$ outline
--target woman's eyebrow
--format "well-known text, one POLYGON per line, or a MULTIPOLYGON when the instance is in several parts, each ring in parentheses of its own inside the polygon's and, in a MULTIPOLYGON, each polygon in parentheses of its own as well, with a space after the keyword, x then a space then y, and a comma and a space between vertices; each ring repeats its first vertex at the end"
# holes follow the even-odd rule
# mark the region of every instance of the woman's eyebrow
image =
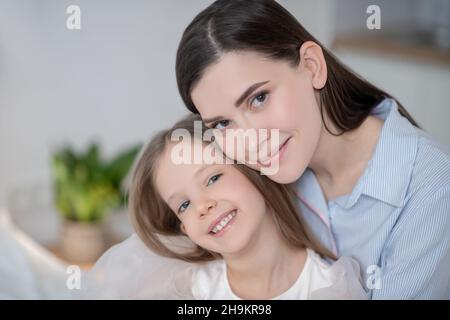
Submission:
MULTIPOLYGON (((270 81, 262 81, 264 82, 259 82, 252 85, 244 91, 244 93, 237 99, 235 103, 235 107, 239 107, 245 99, 261 86, 264 85, 270 81)), ((222 119, 222 116, 215 116, 217 117, 208 118, 204 118, 202 119, 205 124, 208 124, 216 121, 222 119)))
POLYGON ((223 117, 219 116, 215 116, 217 117, 214 117, 206 119, 202 119, 202 121, 206 124, 208 124, 216 121, 221 119, 223 117))
POLYGON ((262 81, 264 82, 259 82, 252 85, 244 91, 244 93, 236 100, 235 105, 237 107, 239 107, 246 98, 253 93, 256 89, 265 84, 269 82, 270 81, 262 81))

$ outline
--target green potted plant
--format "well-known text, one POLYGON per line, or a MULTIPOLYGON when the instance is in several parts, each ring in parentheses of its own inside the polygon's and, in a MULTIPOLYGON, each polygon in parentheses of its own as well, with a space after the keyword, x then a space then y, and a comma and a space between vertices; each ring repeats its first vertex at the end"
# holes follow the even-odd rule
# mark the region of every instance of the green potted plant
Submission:
POLYGON ((110 161, 105 161, 101 157, 98 143, 92 143, 85 152, 76 152, 71 147, 67 146, 55 151, 52 155, 52 163, 54 194, 54 203, 58 211, 64 219, 60 247, 62 255, 69 261, 84 262, 93 262, 101 255, 105 248, 105 241, 103 235, 102 224, 107 214, 118 207, 125 206, 126 194, 122 187, 122 182, 128 173, 141 146, 134 146, 120 153, 110 161))

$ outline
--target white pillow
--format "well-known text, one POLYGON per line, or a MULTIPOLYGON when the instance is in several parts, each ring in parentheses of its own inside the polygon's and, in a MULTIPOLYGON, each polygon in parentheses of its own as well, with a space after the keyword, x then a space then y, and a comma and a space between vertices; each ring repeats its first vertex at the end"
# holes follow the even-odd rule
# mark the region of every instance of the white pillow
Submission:
POLYGON ((65 264, 59 260, 39 244, 35 242, 25 234, 12 225, 9 214, 6 210, 0 210, 0 299, 67 299, 71 297, 71 293, 66 286, 66 281, 67 277, 65 264))

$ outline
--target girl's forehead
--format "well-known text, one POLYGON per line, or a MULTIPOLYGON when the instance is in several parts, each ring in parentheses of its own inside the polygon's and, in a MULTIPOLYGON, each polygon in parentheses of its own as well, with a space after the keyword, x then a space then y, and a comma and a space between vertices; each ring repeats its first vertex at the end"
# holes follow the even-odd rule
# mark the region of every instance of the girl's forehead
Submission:
POLYGON ((173 140, 167 145, 161 158, 165 161, 175 165, 210 165, 231 163, 229 159, 227 160, 221 149, 215 142, 211 141, 213 136, 213 131, 207 131, 199 130, 194 136, 185 129, 181 129, 178 135, 173 136, 173 140))
POLYGON ((194 183, 194 175, 196 171, 200 169, 201 165, 195 164, 176 164, 171 157, 171 148, 166 148, 166 150, 160 157, 154 173, 154 180, 156 188, 164 200, 167 202, 171 195, 181 192, 185 188, 194 183))
MULTIPOLYGON (((176 199, 178 195, 187 193, 191 190, 195 189, 197 185, 200 185, 208 174, 210 174, 217 169, 227 170, 226 168, 234 169, 229 164, 218 162, 209 163, 205 161, 183 163, 177 163, 178 159, 174 161, 172 153, 177 146, 180 147, 193 144, 186 142, 181 142, 177 144, 174 143, 169 146, 159 160, 154 175, 154 181, 157 189, 164 201, 168 202, 172 199, 176 199)), ((220 157, 224 157, 222 153, 220 157)))
POLYGON ((224 155, 221 150, 217 148, 215 144, 211 142, 205 142, 197 138, 192 138, 189 134, 180 141, 169 143, 159 159, 155 172, 155 176, 156 180, 174 180, 189 179, 193 177, 200 169, 218 165, 223 165, 230 164, 231 160, 227 159, 224 155))

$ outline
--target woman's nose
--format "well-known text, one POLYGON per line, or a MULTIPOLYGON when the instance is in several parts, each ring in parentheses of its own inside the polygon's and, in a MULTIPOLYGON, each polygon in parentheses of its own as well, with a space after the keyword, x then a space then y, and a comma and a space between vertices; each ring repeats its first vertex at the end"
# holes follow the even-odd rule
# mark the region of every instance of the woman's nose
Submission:
POLYGON ((270 138, 270 131, 264 128, 254 127, 249 127, 245 129, 243 136, 241 138, 241 142, 245 149, 246 153, 258 153, 261 146, 265 144, 270 138))
POLYGON ((254 128, 255 123, 248 118, 249 117, 244 116, 240 117, 240 118, 238 122, 238 126, 240 130, 241 129, 245 131, 249 129, 254 129, 255 127, 254 128))
POLYGON ((213 199, 209 198, 204 200, 203 200, 199 203, 198 210, 200 217, 205 215, 209 214, 209 212, 217 206, 217 202, 213 199))
POLYGON ((236 122, 237 126, 237 131, 233 133, 238 139, 238 147, 244 148, 244 151, 249 152, 254 152, 258 147, 258 131, 255 123, 249 119, 245 116, 241 116, 236 122))

